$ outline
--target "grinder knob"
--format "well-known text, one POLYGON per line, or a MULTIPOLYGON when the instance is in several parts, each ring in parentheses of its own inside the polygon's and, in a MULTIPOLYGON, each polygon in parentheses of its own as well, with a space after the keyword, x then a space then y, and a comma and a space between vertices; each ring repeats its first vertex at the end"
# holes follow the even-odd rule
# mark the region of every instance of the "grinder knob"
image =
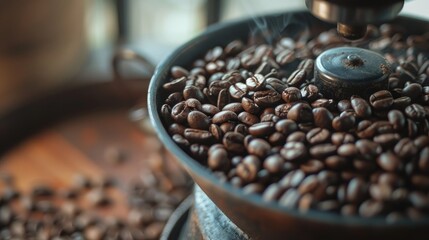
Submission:
POLYGON ((327 50, 316 59, 315 66, 315 83, 319 88, 324 96, 328 98, 332 98, 338 100, 349 98, 353 95, 358 95, 362 97, 369 97, 369 95, 378 90, 387 89, 388 83, 388 77, 390 73, 390 66, 386 59, 381 55, 375 52, 361 48, 351 47, 340 47, 327 50))

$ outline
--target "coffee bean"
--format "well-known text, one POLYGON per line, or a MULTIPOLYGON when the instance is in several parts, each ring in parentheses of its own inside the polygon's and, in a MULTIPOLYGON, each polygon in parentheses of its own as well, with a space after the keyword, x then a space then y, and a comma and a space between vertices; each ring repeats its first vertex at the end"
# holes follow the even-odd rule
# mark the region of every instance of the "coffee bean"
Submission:
POLYGON ((304 173, 308 174, 312 174, 320 172, 324 167, 324 165, 322 161, 316 160, 310 160, 306 162, 302 164, 301 164, 300 168, 304 173))
POLYGON ((253 125, 259 122, 260 121, 258 117, 254 115, 247 112, 241 112, 238 116, 238 120, 243 123, 247 125, 253 125))
POLYGON ((425 110, 421 105, 417 104, 412 104, 405 108, 405 112, 406 116, 412 119, 418 120, 421 119, 425 118, 426 114, 425 110))
POLYGON ((206 130, 204 129, 208 129, 210 123, 210 119, 203 113, 199 111, 192 111, 188 114, 187 119, 187 121, 190 127, 192 128, 206 130))
POLYGON ((314 128, 308 132, 306 136, 307 142, 313 145, 325 142, 330 138, 330 132, 326 129, 318 128, 314 128))
POLYGON ((282 93, 282 99, 287 103, 295 102, 299 100, 301 100, 301 92, 298 88, 292 87, 287 87, 282 93))
POLYGON ((384 208, 383 204, 380 202, 373 200, 367 200, 361 204, 359 208, 359 212, 360 216, 367 218, 373 217, 377 216, 381 214, 384 208))
POLYGON ((260 107, 250 99, 244 97, 242 100, 241 104, 243 109, 247 112, 251 113, 252 114, 258 114, 260 111, 260 107))
POLYGON ((405 119, 405 118, 401 111, 395 110, 390 110, 388 114, 388 119, 389 121, 392 125, 395 130, 399 130, 403 128, 404 127, 406 122, 405 119))
POLYGON ((182 91, 185 87, 187 79, 184 75, 183 77, 178 78, 173 80, 169 82, 164 84, 163 87, 163 88, 169 92, 177 92, 182 91))
POLYGON ((274 105, 281 100, 281 95, 277 92, 273 90, 264 90, 262 91, 258 91, 254 93, 253 99, 256 104, 263 107, 272 106, 274 105))
POLYGON ((213 135, 208 131, 199 129, 187 128, 186 130, 185 128, 184 136, 189 142, 196 143, 202 143, 200 142, 207 143, 211 143, 214 139, 213 135))
POLYGON ((244 139, 244 136, 241 134, 233 132, 228 132, 224 135, 223 142, 223 143, 226 149, 229 151, 239 154, 243 154, 245 150, 243 143, 244 139))
POLYGON ((313 120, 313 115, 311 107, 307 104, 302 103, 298 103, 291 108, 287 114, 287 118, 294 121, 298 123, 303 123, 312 122, 313 120))
POLYGON ((373 141, 380 144, 382 146, 386 148, 387 147, 389 147, 395 144, 401 137, 399 134, 395 133, 384 133, 386 134, 381 134, 373 138, 373 141))
POLYGON ((353 178, 349 183, 347 186, 346 197, 347 201, 351 202, 352 203, 358 203, 362 201, 367 193, 367 186, 364 180, 360 178, 353 178))
POLYGON ((337 107, 338 111, 342 112, 348 110, 353 109, 350 101, 346 99, 345 99, 338 101, 337 107))
POLYGON ((284 159, 279 154, 275 154, 266 158, 264 162, 264 168, 268 170, 269 173, 277 173, 281 171, 284 163, 284 159))
POLYGON ((246 79, 246 84, 245 84, 249 90, 253 91, 261 89, 264 86, 265 82, 265 77, 261 74, 256 74, 246 79))
POLYGON ((404 109, 409 105, 411 104, 411 98, 407 97, 400 97, 395 99, 394 98, 393 107, 396 109, 400 109, 400 110, 404 109))
POLYGON ((339 156, 335 155, 334 156, 330 156, 326 158, 325 163, 328 168, 336 170, 341 170, 345 168, 348 164, 348 160, 344 157, 339 156))
POLYGON ((224 123, 230 121, 234 121, 238 120, 238 117, 236 113, 231 111, 225 110, 226 111, 222 111, 214 115, 212 119, 212 123, 219 124, 224 123))
POLYGON ((360 140, 356 141, 356 146, 358 149, 361 157, 362 156, 364 158, 369 160, 372 159, 381 153, 382 149, 380 145, 376 143, 369 140, 361 139, 363 140, 360 140))
POLYGON ((343 144, 338 148, 337 152, 339 156, 346 157, 354 157, 358 155, 359 151, 355 145, 350 143, 345 143, 347 144, 343 144))
POLYGON ((392 94, 388 91, 384 90, 381 90, 371 95, 369 101, 370 99, 370 104, 376 109, 385 109, 390 107, 393 103, 393 98, 392 94))
POLYGON ((287 80, 288 85, 294 87, 298 87, 305 81, 307 76, 306 77, 306 72, 303 70, 296 70, 291 74, 287 80))
POLYGON ((340 131, 350 131, 353 127, 354 129, 355 121, 355 117, 347 115, 342 115, 344 116, 339 116, 335 117, 332 121, 332 126, 335 130, 340 131))
POLYGON ((262 123, 257 123, 249 127, 248 130, 251 135, 257 137, 262 137, 267 136, 271 134, 275 131, 275 124, 272 122, 260 122, 262 123))
POLYGON ((266 141, 262 139, 255 139, 251 140, 247 147, 247 150, 249 154, 252 154, 258 156, 258 157, 263 158, 269 153, 271 147, 269 143, 266 141))
POLYGON ((229 162, 227 151, 224 149, 223 149, 220 148, 213 151, 209 152, 208 159, 207 163, 209 168, 215 171, 220 170, 220 171, 224 171, 228 170, 230 165, 230 160, 229 162))
POLYGON ((240 99, 246 95, 247 93, 247 86, 243 83, 239 82, 232 85, 229 88, 229 93, 232 98, 236 99, 240 99))
POLYGON ((284 50, 278 54, 276 58, 276 62, 280 65, 285 65, 294 61, 295 59, 295 57, 294 52, 288 49, 286 49, 284 50))
POLYGON ((401 165, 401 161, 400 160, 396 155, 391 152, 381 154, 377 159, 377 162, 380 167, 384 170, 390 172, 394 172, 400 169, 401 165))
POLYGON ((239 103, 233 102, 235 103, 230 103, 224 106, 221 110, 224 111, 231 111, 237 114, 238 114, 243 111, 243 108, 241 104, 239 103))
POLYGON ((394 150, 396 154, 400 157, 405 159, 406 158, 413 156, 417 153, 417 149, 412 141, 408 138, 403 138, 395 145, 394 150))
POLYGON ((300 142, 287 142, 281 150, 280 154, 281 154, 283 158, 287 161, 296 161, 301 160, 307 157, 307 152, 306 148, 304 144, 300 142))
POLYGON ((309 151, 311 156, 315 158, 322 159, 335 154, 337 149, 338 148, 334 145, 327 143, 323 144, 321 144, 311 147, 309 151))
POLYGON ((305 133, 300 131, 296 131, 296 132, 290 134, 287 138, 286 142, 305 142, 306 140, 306 135, 305 133))
POLYGON ((279 199, 283 193, 284 193, 285 189, 274 183, 275 184, 271 184, 267 187, 262 196, 264 201, 269 201, 267 202, 274 201, 275 201, 279 199))
POLYGON ((353 143, 355 142, 355 138, 351 134, 340 132, 336 132, 332 134, 331 139, 332 143, 336 145, 340 145, 348 143, 353 143))
POLYGON ((422 87, 420 84, 416 83, 411 83, 403 89, 402 94, 405 96, 409 97, 413 100, 418 99, 422 94, 422 87))
POLYGON ((367 101, 359 97, 352 97, 351 100, 351 105, 357 116, 361 118, 365 118, 369 117, 372 113, 371 108, 367 101))
POLYGON ((333 126, 331 124, 334 117, 332 113, 330 111, 323 107, 317 107, 319 108, 315 108, 312 110, 314 118, 314 125, 321 128, 329 129, 333 126))
POLYGON ((314 101, 315 100, 319 97, 319 91, 318 87, 312 84, 310 84, 306 86, 302 88, 301 87, 301 92, 302 98, 310 102, 314 101))

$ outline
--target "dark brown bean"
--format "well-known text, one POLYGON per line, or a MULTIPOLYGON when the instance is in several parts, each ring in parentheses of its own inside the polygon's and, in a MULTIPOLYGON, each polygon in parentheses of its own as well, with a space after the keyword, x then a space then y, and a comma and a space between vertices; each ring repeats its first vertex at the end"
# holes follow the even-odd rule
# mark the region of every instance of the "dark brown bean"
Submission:
POLYGON ((390 107, 393 103, 393 97, 391 93, 388 91, 386 90, 382 90, 375 93, 370 96, 370 103, 374 108, 379 109, 385 109, 390 107))

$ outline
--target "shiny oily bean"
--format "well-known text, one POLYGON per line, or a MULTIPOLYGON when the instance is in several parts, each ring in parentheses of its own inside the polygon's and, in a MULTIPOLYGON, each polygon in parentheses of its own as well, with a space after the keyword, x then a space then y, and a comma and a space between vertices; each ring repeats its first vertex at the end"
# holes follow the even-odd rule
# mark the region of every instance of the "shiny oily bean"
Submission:
POLYGON ((287 87, 282 93, 282 99, 287 103, 295 102, 301 100, 302 97, 301 92, 298 88, 294 87, 287 87))
POLYGON ((210 104, 202 104, 201 109, 201 111, 207 115, 212 116, 221 111, 219 109, 217 106, 210 104))
POLYGON ((418 165, 420 170, 423 172, 429 173, 429 146, 428 146, 424 148, 423 148, 420 153, 419 158, 418 165))
POLYGON ((395 133, 384 133, 386 134, 381 134, 374 137, 373 140, 374 142, 378 143, 382 146, 386 148, 387 147, 389 147, 397 143, 401 138, 401 137, 399 134, 395 133))
POLYGON ((223 144, 228 151, 241 155, 241 154, 245 153, 244 140, 244 136, 241 134, 233 132, 226 132, 223 138, 223 144))
POLYGON ((419 120, 425 118, 426 114, 426 112, 424 108, 421 105, 417 104, 411 104, 411 105, 405 108, 405 112, 406 116, 410 118, 415 120, 419 120))
POLYGON ((253 125, 259 122, 260 121, 258 117, 255 115, 251 114, 247 112, 240 112, 242 113, 238 114, 238 120, 243 123, 250 126, 251 125, 253 125))
POLYGON ((359 97, 352 97, 351 100, 351 105, 357 116, 361 118, 366 118, 371 116, 372 112, 371 108, 367 101, 359 97))
POLYGON ((378 166, 382 168, 384 170, 390 172, 394 172, 400 170, 401 165, 402 165, 401 161, 394 153, 390 152, 385 152, 387 153, 382 153, 379 157, 378 155, 377 162, 378 166))
POLYGON ((265 76, 264 76, 261 74, 256 74, 246 79, 246 84, 245 84, 249 90, 254 91, 261 89, 265 84, 265 76))
POLYGON ((274 184, 270 184, 265 190, 262 195, 263 200, 269 202, 278 200, 284 192, 285 190, 286 189, 282 187, 278 185, 280 184, 272 183, 274 184))
POLYGON ((412 140, 408 138, 403 138, 396 144, 394 148, 394 152, 400 157, 404 159, 415 156, 418 150, 417 149, 412 140))
POLYGON ((258 104, 254 103, 254 101, 248 98, 244 97, 243 99, 242 97, 241 105, 243 109, 247 112, 251 113, 252 114, 258 114, 261 110, 261 109, 258 104))
POLYGON ((406 120, 402 112, 398 110, 390 110, 387 116, 389 121, 392 125, 395 130, 399 130, 401 129, 405 126, 406 120))
POLYGON ((275 129, 279 132, 285 135, 288 135, 298 130, 298 125, 293 121, 288 119, 284 119, 279 121, 275 124, 275 129))
POLYGON ((275 91, 273 90, 265 90, 261 91, 256 91, 253 97, 254 102, 260 106, 265 107, 273 106, 278 102, 281 100, 281 95, 275 91))
POLYGON ((299 87, 305 81, 307 76, 306 77, 306 72, 303 70, 295 70, 289 77, 287 80, 288 85, 294 87, 299 87))
POLYGON ((324 143, 326 144, 321 144, 311 147, 309 151, 311 156, 315 158, 322 159, 335 154, 337 150, 337 148, 335 145, 328 143, 324 143))
POLYGON ((260 122, 262 123, 257 123, 249 127, 248 130, 251 135, 257 137, 263 137, 268 136, 274 132, 275 130, 275 124, 272 122, 260 122))
POLYGON ((331 124, 334 117, 332 113, 327 109, 323 107, 317 107, 319 108, 315 108, 312 110, 314 119, 314 125, 320 128, 330 129, 332 126, 332 124, 331 124))
POLYGON ((166 90, 170 92, 179 92, 183 90, 185 88, 187 79, 184 75, 183 77, 178 78, 173 80, 169 82, 164 84, 163 87, 166 90))
POLYGON ((234 121, 238 120, 238 117, 236 113, 231 111, 227 111, 222 111, 214 115, 212 119, 212 123, 219 124, 221 124, 230 121, 234 121))
POLYGON ((376 109, 385 109, 390 107, 393 103, 393 97, 391 93, 389 91, 385 90, 381 90, 371 95, 369 101, 370 99, 370 104, 376 109))
POLYGON ((284 160, 281 155, 277 154, 273 154, 275 155, 268 156, 265 160, 263 164, 264 168, 270 173, 277 173, 281 172, 283 164, 284 164, 284 160))
POLYGON ((236 102, 232 102, 234 103, 230 103, 224 106, 221 110, 224 111, 231 111, 236 113, 237 114, 238 114, 243 111, 243 108, 241 104, 236 102))
POLYGON ((246 84, 239 82, 232 85, 229 88, 229 93, 232 98, 236 99, 240 99, 246 95, 248 90, 246 84))
POLYGON ((310 160, 300 165, 300 168, 304 173, 309 174, 314 174, 319 172, 324 169, 324 164, 322 161, 316 160, 312 159, 314 160, 310 160))
POLYGON ((349 131, 354 128, 355 122, 355 117, 347 115, 342 115, 344 116, 339 116, 335 117, 332 121, 332 126, 335 130, 340 131, 349 131))
POLYGON ((347 144, 343 144, 340 146, 339 147, 337 151, 338 155, 344 157, 349 157, 349 158, 357 156, 359 154, 359 150, 357 148, 355 144, 349 143, 347 144))
POLYGON ((304 144, 300 142, 287 142, 281 150, 280 154, 281 154, 283 158, 287 161, 296 161, 301 160, 307 157, 307 150, 304 144))
POLYGON ((307 142, 313 145, 325 142, 330 138, 330 133, 327 129, 317 128, 313 128, 313 129, 309 131, 306 135, 307 142))
POLYGON ((269 143, 263 139, 254 139, 250 141, 250 142, 247 146, 247 152, 250 154, 263 158, 269 153, 271 147, 269 143))
POLYGON ((208 131, 199 129, 186 128, 184 132, 184 137, 189 141, 195 143, 202 143, 206 145, 207 145, 212 142, 213 142, 214 138, 212 134, 208 131))
POLYGON ((295 105, 288 111, 287 116, 287 118, 292 120, 298 123, 304 123, 313 122, 313 113, 311 107, 307 104, 301 103, 299 103, 295 105))
POLYGON ((353 135, 348 133, 340 132, 336 132, 332 134, 331 138, 331 142, 336 145, 338 146, 344 144, 350 143, 354 143, 355 141, 355 139, 353 135))
POLYGON ((191 128, 206 130, 209 128, 210 123, 210 119, 203 113, 199 111, 192 111, 188 114, 187 121, 188 123, 191 128))
POLYGON ((228 158, 228 154, 226 150, 221 148, 219 148, 215 150, 209 152, 207 163, 209 168, 214 171, 226 171, 229 169, 230 165, 230 161, 228 158))

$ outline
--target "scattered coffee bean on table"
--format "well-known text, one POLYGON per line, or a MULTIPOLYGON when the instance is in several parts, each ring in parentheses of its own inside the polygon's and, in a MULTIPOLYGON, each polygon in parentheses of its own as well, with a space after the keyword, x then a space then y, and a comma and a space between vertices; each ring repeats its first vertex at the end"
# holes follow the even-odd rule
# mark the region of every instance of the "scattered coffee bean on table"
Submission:
POLYGON ((0 173, 0 183, 4 186, 0 192, 0 239, 89 239, 93 240, 110 239, 119 239, 158 240, 165 225, 170 216, 180 203, 191 193, 191 181, 184 173, 175 172, 176 175, 153 170, 149 170, 142 173, 138 181, 131 183, 128 187, 128 217, 119 217, 114 213, 108 211, 116 204, 108 190, 116 187, 112 178, 108 177, 96 181, 87 176, 79 174, 76 178, 76 186, 62 189, 55 189, 47 185, 38 185, 33 187, 29 194, 20 193, 14 185, 12 176, 5 173, 0 173))
POLYGON ((409 219, 416 220, 429 217, 429 35, 408 35, 397 26, 385 24, 378 28, 371 25, 369 34, 360 42, 347 42, 338 36, 334 29, 312 36, 301 34, 296 37, 282 37, 270 45, 252 38, 248 43, 236 39, 225 46, 215 46, 188 66, 173 66, 170 78, 163 86, 165 101, 160 110, 164 125, 176 143, 197 161, 211 169, 216 175, 247 193, 260 194, 263 201, 274 201, 286 208, 297 208, 304 212, 312 209, 365 218, 385 218, 388 223, 409 219), (348 99, 327 99, 315 85, 314 61, 324 50, 342 46, 352 46, 366 48, 382 54, 390 64, 390 70, 384 65, 382 71, 390 73, 386 89, 371 93, 369 97, 353 96, 348 99))

